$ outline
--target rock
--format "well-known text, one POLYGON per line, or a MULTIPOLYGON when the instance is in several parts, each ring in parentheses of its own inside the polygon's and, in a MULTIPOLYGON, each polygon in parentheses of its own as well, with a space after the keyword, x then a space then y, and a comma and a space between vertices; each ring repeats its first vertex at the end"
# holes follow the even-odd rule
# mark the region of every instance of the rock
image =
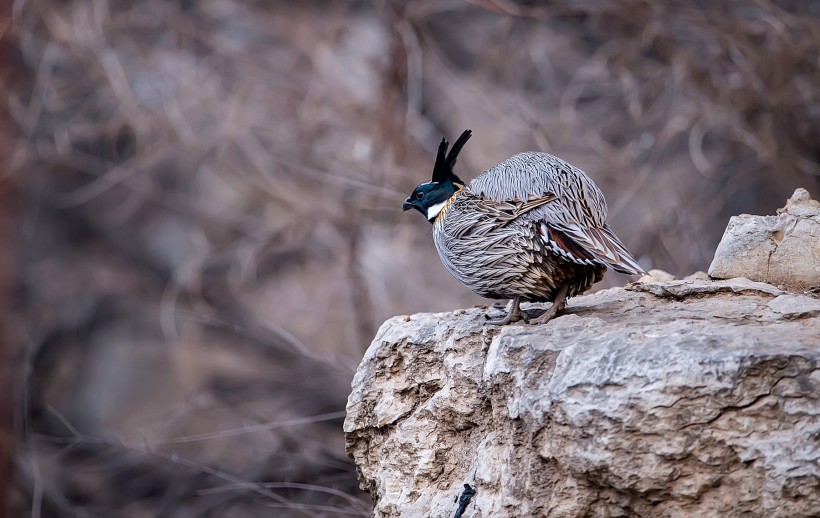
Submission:
POLYGON ((367 351, 353 381, 345 425, 347 450, 357 464, 362 487, 370 491, 375 503, 375 517, 453 517, 467 484, 476 491, 466 506, 465 517, 580 516, 757 516, 780 517, 818 516, 820 494, 820 300, 742 278, 715 282, 702 280, 638 283, 572 299, 565 314, 542 326, 512 325, 501 327, 485 324, 485 311, 473 308, 462 313, 416 314, 409 321, 399 316, 385 322, 367 351))
POLYGON ((710 294, 721 292, 741 293, 748 292, 756 292, 771 295, 781 295, 787 293, 780 289, 765 283, 751 281, 744 278, 738 278, 727 281, 701 282, 683 280, 664 282, 648 282, 639 281, 628 286, 633 291, 645 291, 661 297, 683 298, 688 296, 710 294))
POLYGON ((639 280, 639 282, 643 282, 648 283, 648 282, 667 281, 675 280, 675 276, 663 270, 659 269, 652 269, 647 272, 647 275, 642 276, 639 280))
POLYGON ((708 274, 705 272, 701 271, 697 271, 692 274, 689 275, 684 277, 685 282, 686 281, 697 280, 708 280, 709 278, 708 274))
POLYGON ((778 216, 764 216, 742 215, 731 218, 709 269, 709 275, 714 278, 723 279, 745 277, 752 280, 799 288, 815 288, 820 285, 820 202, 813 200, 805 189, 797 188, 786 206, 778 210, 778 216))

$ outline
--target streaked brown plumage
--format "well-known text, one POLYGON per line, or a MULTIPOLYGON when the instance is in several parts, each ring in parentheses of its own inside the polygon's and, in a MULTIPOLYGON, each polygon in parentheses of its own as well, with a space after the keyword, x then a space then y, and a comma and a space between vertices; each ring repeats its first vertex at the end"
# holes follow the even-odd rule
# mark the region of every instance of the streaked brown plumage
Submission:
POLYGON ((495 299, 512 299, 512 306, 506 317, 496 322, 503 324, 526 317, 519 307, 521 301, 554 302, 553 306, 532 322, 546 322, 563 309, 567 298, 580 294, 602 279, 607 266, 624 273, 637 275, 645 273, 606 223, 606 203, 600 190, 583 171, 552 155, 532 152, 518 154, 482 173, 467 186, 451 171, 458 152, 470 136, 469 130, 462 134, 450 154, 446 153, 446 140, 440 145, 433 182, 419 186, 405 203, 404 208, 418 208, 433 224, 434 241, 443 264, 456 279, 479 295, 495 299))

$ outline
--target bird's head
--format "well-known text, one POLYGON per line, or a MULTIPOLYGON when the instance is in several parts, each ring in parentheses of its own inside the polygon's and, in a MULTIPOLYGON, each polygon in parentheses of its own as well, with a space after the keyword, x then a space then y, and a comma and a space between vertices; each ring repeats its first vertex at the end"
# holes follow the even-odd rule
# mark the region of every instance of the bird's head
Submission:
POLYGON ((433 223, 450 197, 465 185, 453 172, 453 167, 461 150, 473 133, 468 129, 463 132, 448 153, 448 142, 443 138, 439 146, 436 160, 433 171, 432 181, 417 186, 412 193, 404 202, 402 206, 403 210, 415 209, 425 215, 429 222, 433 223))

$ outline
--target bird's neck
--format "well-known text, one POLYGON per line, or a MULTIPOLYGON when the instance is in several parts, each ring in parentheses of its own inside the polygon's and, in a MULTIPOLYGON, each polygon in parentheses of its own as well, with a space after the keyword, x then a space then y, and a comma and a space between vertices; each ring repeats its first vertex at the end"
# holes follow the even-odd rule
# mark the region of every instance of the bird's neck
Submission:
POLYGON ((450 197, 443 201, 430 206, 427 210, 427 218, 430 223, 434 224, 438 221, 443 221, 446 210, 450 207, 453 201, 464 189, 464 185, 453 183, 455 190, 450 196, 450 197))

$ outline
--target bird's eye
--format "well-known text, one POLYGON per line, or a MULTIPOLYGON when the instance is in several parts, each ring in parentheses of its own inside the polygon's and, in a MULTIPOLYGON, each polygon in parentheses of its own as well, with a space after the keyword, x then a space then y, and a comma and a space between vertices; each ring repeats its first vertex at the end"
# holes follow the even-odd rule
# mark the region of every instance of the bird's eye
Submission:
POLYGON ((420 200, 424 197, 424 193, 419 191, 420 192, 416 192, 414 197, 416 198, 414 199, 420 200))

